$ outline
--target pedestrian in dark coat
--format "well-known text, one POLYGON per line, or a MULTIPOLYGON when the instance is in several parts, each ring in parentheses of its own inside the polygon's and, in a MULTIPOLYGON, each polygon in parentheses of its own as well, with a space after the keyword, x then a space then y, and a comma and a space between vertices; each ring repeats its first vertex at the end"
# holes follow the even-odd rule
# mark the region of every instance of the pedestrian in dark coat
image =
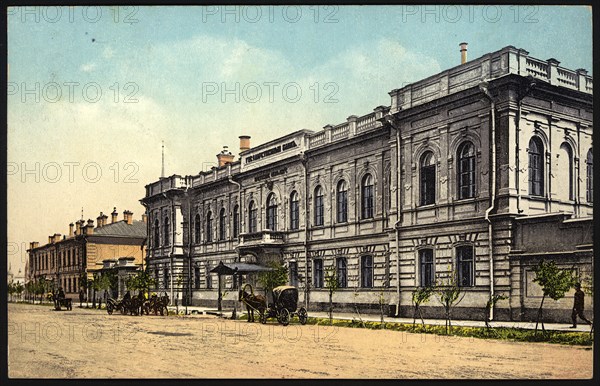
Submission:
POLYGON ((569 328, 577 328, 577 315, 588 324, 590 325, 593 323, 587 319, 584 315, 583 310, 584 312, 584 301, 585 295, 581 288, 580 282, 575 284, 574 304, 572 314, 571 316, 573 325, 569 328))

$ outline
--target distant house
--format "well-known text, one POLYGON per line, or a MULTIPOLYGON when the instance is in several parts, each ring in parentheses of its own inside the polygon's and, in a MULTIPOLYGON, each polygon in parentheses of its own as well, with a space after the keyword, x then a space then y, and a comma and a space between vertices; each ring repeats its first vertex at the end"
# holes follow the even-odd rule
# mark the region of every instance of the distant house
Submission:
MULTIPOLYGON (((123 220, 117 220, 118 214, 115 208, 111 214, 111 223, 107 222, 108 217, 101 212, 97 219, 97 224, 94 228, 94 221, 90 219, 86 223, 83 219, 69 225, 69 234, 62 236, 58 233, 48 237, 48 243, 40 246, 38 242, 30 242, 29 256, 27 276, 27 280, 36 280, 43 277, 47 281, 56 289, 61 286, 67 295, 76 295, 84 286, 83 279, 93 279, 93 274, 103 267, 103 261, 107 259, 117 259, 124 258, 135 266, 142 266, 145 253, 146 224, 144 215, 141 220, 133 220, 133 213, 127 210, 123 212, 123 220)), ((92 291, 89 287, 86 295, 91 299, 92 291)))

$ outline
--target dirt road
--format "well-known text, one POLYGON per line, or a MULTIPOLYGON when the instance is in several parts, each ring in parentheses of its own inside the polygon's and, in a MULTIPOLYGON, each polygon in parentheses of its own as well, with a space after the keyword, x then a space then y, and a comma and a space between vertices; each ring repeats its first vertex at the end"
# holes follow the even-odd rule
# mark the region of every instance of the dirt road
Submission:
POLYGON ((189 317, 134 316, 110 315, 103 311, 74 308, 70 311, 56 312, 49 307, 18 304, 8 304, 9 377, 74 378, 389 378, 417 378, 421 379, 452 378, 536 378, 592 378, 592 350, 588 348, 535 343, 522 343, 455 337, 450 338, 401 332, 300 325, 295 321, 286 328, 269 321, 267 325, 219 319, 207 316, 189 317))

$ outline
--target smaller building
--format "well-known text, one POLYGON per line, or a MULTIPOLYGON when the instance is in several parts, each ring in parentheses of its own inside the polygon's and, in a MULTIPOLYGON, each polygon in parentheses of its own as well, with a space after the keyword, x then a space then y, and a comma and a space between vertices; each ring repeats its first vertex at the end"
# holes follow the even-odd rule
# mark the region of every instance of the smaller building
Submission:
MULTIPOLYGON (((585 299, 585 306, 586 314, 593 315, 593 298, 590 293, 593 289, 593 218, 574 218, 571 214, 557 213, 516 218, 513 241, 514 248, 509 252, 511 289, 509 300, 512 320, 532 321, 536 319, 538 309, 543 295, 542 288, 532 280, 535 278, 534 268, 541 260, 554 261, 559 268, 571 270, 581 283, 583 291, 588 293, 585 299)), ((571 289, 564 298, 557 301, 546 299, 543 312, 546 320, 565 323, 570 322, 574 299, 574 289, 571 289)))
POLYGON ((48 282, 51 290, 62 287, 66 295, 77 296, 80 290, 87 288, 87 299, 93 299, 93 289, 86 285, 88 281, 94 279, 94 273, 102 269, 105 260, 113 259, 117 261, 121 258, 125 259, 127 267, 132 266, 139 267, 143 265, 143 259, 145 255, 146 223, 145 214, 141 220, 133 220, 133 212, 126 209, 123 213, 123 219, 118 221, 118 213, 115 207, 111 215, 111 222, 108 224, 108 216, 100 212, 95 227, 92 218, 86 221, 82 219, 70 224, 68 235, 55 234, 48 237, 48 243, 40 247, 39 242, 30 242, 29 257, 27 274, 27 281, 43 279, 48 282))

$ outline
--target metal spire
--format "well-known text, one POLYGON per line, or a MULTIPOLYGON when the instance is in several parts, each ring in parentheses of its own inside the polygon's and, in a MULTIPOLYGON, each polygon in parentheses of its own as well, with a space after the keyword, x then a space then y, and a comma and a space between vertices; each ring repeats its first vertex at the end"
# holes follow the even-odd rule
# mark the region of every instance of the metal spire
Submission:
POLYGON ((164 139, 162 142, 162 165, 161 178, 164 178, 165 176, 164 159, 164 139))

